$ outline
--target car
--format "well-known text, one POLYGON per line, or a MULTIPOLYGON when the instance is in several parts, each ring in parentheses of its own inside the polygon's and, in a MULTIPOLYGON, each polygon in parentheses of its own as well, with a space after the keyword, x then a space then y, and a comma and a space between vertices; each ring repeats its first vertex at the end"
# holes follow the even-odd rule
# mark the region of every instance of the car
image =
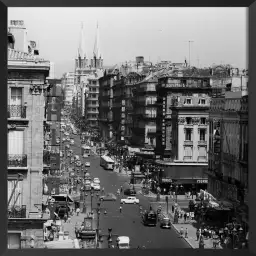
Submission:
POLYGON ((117 199, 117 197, 112 193, 107 193, 106 195, 100 196, 100 200, 103 201, 116 201, 117 199))
POLYGON ((124 204, 139 204, 139 199, 138 199, 135 197, 126 197, 128 198, 121 199, 121 203, 124 204))
POLYGON ((90 162, 85 162, 85 167, 90 167, 90 162))
POLYGON ((94 183, 99 184, 100 184, 100 179, 98 178, 94 178, 93 181, 94 183))
POLYGON ((71 164, 74 163, 74 159, 75 161, 74 157, 71 157, 70 162, 71 164))
POLYGON ((67 132, 64 133, 65 136, 69 136, 69 133, 67 132))
POLYGON ((68 149, 70 148, 70 145, 68 144, 64 146, 68 149))
POLYGON ((60 142, 60 140, 58 139, 56 139, 56 143, 59 144, 60 142))
POLYGON ((68 137, 65 138, 67 139, 65 140, 70 141, 70 138, 68 137))
POLYGON ((66 139, 64 136, 62 139, 63 142, 67 140, 66 139))
POLYGON ((101 189, 99 184, 93 183, 91 183, 91 188, 95 190, 95 191, 99 191, 101 189))
POLYGON ((88 154, 83 154, 83 158, 88 158, 88 154))
POLYGON ((74 145, 74 140, 72 139, 70 139, 70 144, 73 145, 74 145))
POLYGON ((127 236, 118 236, 117 241, 116 239, 117 244, 117 248, 120 249, 130 249, 130 238, 127 236))
POLYGON ((81 161, 77 161, 76 164, 77 167, 81 167, 82 164, 81 161))
POLYGON ((79 155, 75 155, 75 161, 78 161, 80 159, 79 155))
POLYGON ((85 180, 84 184, 87 185, 91 185, 91 184, 90 180, 85 180))
POLYGON ((124 195, 131 196, 135 196, 136 195, 136 191, 133 189, 129 188, 124 190, 124 195))
POLYGON ((171 223, 170 218, 166 217, 162 217, 164 218, 161 218, 160 223, 160 227, 163 228, 170 229, 171 227, 171 223))

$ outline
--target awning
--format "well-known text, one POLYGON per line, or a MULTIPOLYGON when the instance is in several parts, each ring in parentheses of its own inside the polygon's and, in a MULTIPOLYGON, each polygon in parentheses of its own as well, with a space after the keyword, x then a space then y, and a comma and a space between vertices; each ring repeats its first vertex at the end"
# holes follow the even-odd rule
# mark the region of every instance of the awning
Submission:
POLYGON ((73 202, 73 200, 66 194, 61 194, 57 195, 52 195, 52 198, 56 199, 54 200, 57 201, 66 201, 67 200, 69 202, 73 202))
POLYGON ((208 179, 207 174, 204 173, 204 170, 205 166, 197 166, 179 165, 174 165, 170 166, 163 166, 160 168, 164 169, 163 176, 168 177, 172 178, 170 179, 183 180, 190 179, 195 180, 208 179))

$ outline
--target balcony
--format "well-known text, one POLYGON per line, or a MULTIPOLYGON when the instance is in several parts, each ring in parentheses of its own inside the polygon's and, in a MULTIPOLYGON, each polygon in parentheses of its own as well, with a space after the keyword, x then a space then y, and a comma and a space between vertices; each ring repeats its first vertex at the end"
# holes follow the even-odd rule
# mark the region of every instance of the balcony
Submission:
POLYGON ((184 146, 193 146, 193 141, 190 141, 186 140, 188 141, 184 141, 184 146))
POLYGON ((206 146, 207 145, 207 141, 198 141, 198 146, 206 146))
POLYGON ((192 160, 192 156, 184 156, 183 159, 183 161, 191 161, 192 160))
POLYGON ((26 205, 22 205, 20 208, 20 206, 16 206, 12 207, 9 209, 8 210, 8 218, 26 218, 26 205))
POLYGON ((27 155, 23 154, 19 155, 13 154, 8 154, 8 167, 27 167, 27 155))
POLYGON ((8 118, 26 118, 26 106, 20 105, 8 105, 8 118))

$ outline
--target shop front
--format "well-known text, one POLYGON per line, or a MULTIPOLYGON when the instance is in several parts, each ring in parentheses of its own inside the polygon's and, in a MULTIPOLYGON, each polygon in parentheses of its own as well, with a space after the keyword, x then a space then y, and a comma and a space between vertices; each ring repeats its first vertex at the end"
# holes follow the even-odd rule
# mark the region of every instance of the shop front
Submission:
POLYGON ((206 190, 208 183, 208 178, 204 171, 207 165, 190 165, 170 163, 166 164, 160 160, 156 160, 156 164, 164 171, 161 174, 161 187, 166 189, 168 191, 174 191, 180 194, 184 194, 188 192, 195 194, 200 191, 200 189, 206 190))

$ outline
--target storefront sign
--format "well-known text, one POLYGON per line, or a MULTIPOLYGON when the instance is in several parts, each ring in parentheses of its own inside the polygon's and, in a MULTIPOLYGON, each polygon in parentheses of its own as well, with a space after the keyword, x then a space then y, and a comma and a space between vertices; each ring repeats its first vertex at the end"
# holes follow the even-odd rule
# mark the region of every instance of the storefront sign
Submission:
POLYGON ((209 182, 208 181, 207 179, 203 180, 197 180, 197 183, 203 184, 204 182, 204 184, 209 182))
POLYGON ((171 183, 172 181, 172 179, 170 178, 162 178, 162 183, 171 183))

